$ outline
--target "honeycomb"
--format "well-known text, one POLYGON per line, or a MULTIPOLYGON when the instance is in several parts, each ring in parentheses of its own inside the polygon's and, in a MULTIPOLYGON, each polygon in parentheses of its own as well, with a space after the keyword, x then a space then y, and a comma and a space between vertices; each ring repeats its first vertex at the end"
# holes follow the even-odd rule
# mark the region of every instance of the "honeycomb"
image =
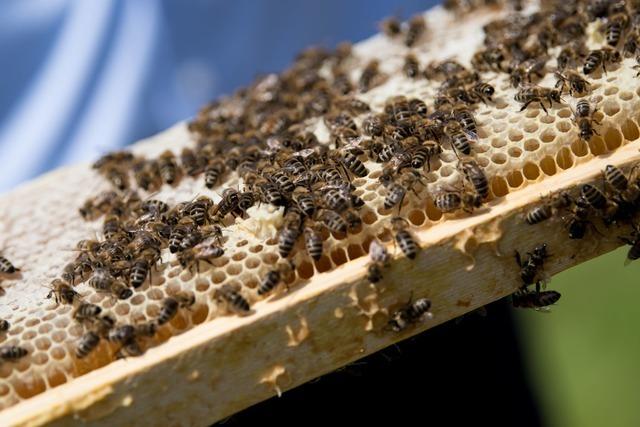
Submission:
MULTIPOLYGON (((6 408, 112 362, 118 346, 105 340, 82 361, 73 354, 84 329, 72 319, 72 307, 47 299, 49 283, 61 274, 61 267, 75 258, 75 242, 101 235, 102 219, 85 223, 76 210, 87 198, 111 188, 108 183, 85 164, 53 173, 1 198, 0 211, 3 254, 22 270, 19 274, 1 278, 0 318, 9 321, 12 327, 0 336, 0 346, 21 345, 29 355, 15 362, 0 362, 0 408, 6 408)), ((549 108, 548 115, 534 104, 523 111, 514 99, 516 92, 505 73, 483 72, 482 79, 496 89, 492 100, 475 108, 479 139, 473 143, 472 155, 490 179, 490 194, 484 210, 501 203, 504 196, 600 156, 605 156, 640 137, 640 91, 636 82, 635 59, 625 58, 622 62, 589 76, 591 91, 586 97, 597 105, 598 133, 587 142, 581 139, 572 117, 577 101, 584 97, 564 95, 564 101, 549 108)), ((287 298, 286 291, 260 297, 256 289, 267 272, 279 263, 277 232, 283 221, 283 209, 263 204, 250 209, 246 218, 232 220, 223 230, 225 254, 209 263, 199 263, 199 272, 182 269, 166 248, 151 278, 126 301, 95 292, 86 282, 74 287, 86 301, 97 305, 115 317, 118 324, 135 324, 157 319, 163 298, 188 290, 196 295, 196 303, 188 310, 182 310, 167 324, 160 326, 155 337, 142 340, 144 349, 152 348, 193 327, 232 313, 213 296, 223 284, 237 286, 256 312, 272 298, 287 298)), ((412 49, 384 35, 377 35, 354 46, 353 54, 346 62, 352 81, 357 81, 365 65, 372 59, 380 60, 380 71, 388 77, 384 83, 364 93, 357 93, 357 98, 368 103, 374 112, 382 111, 389 96, 403 95, 429 100, 436 96, 439 81, 406 78, 401 71, 405 55, 411 50, 423 64, 454 58, 466 66, 482 44, 484 24, 513 12, 494 8, 476 9, 472 15, 460 15, 437 8, 424 15, 429 30, 412 49)), ((299 240, 291 258, 296 267, 295 276, 288 284, 289 294, 322 278, 323 274, 367 254, 370 242, 376 237, 393 248, 389 222, 398 209, 386 210, 382 204, 388 191, 380 185, 381 164, 366 160, 367 176, 353 180, 354 192, 367 203, 360 211, 364 227, 345 237, 324 232, 324 256, 313 262, 304 251, 304 242, 299 240)), ((400 211, 415 230, 423 230, 463 213, 443 215, 434 205, 432 197, 440 188, 461 183, 457 154, 445 143, 443 153, 424 172, 424 186, 416 186, 417 195, 407 193, 400 211)), ((185 177, 175 186, 164 185, 158 193, 142 195, 162 200, 171 205, 205 195, 219 203, 223 188, 241 188, 243 184, 234 172, 223 183, 209 190, 202 179, 185 177)), ((196 141, 185 124, 179 124, 168 131, 131 147, 134 154, 154 159, 168 148, 178 155, 183 147, 192 147, 196 141)), ((304 124, 324 144, 329 144, 329 131, 321 118, 307 120, 304 124)), ((587 28, 589 48, 601 47, 605 41, 596 21, 587 28)), ((552 88, 556 81, 550 71, 538 84, 552 88)), ((531 3, 523 13, 535 11, 538 5, 531 3)), ((552 48, 549 56, 555 58, 560 48, 552 48)), ((547 70, 554 70, 555 60, 548 61, 547 70)), ((359 128, 365 115, 354 118, 359 128)))

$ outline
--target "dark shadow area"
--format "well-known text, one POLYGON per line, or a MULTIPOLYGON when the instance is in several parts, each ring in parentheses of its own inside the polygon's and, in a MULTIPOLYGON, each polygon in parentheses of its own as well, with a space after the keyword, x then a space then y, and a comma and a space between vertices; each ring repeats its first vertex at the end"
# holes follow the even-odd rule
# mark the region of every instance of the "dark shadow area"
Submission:
POLYGON ((474 425, 509 426, 541 426, 542 422, 528 383, 519 348, 509 305, 502 301, 489 306, 486 318, 472 313, 459 321, 452 321, 370 356, 329 375, 256 405, 223 421, 223 426, 243 426, 258 425, 268 422, 280 427, 314 423, 370 423, 391 422, 395 425, 402 420, 420 425, 460 425, 465 422, 474 425))

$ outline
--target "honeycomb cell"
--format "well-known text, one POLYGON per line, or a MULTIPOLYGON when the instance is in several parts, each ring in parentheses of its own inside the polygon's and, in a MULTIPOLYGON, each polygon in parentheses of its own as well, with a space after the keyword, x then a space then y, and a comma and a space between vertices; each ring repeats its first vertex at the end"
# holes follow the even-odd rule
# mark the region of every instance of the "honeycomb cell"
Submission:
POLYGON ((622 133, 624 137, 627 141, 635 141, 640 135, 638 127, 633 121, 628 119, 622 124, 621 129, 622 133))
POLYGON ((600 156, 601 155, 606 154, 607 150, 606 144, 602 138, 598 136, 593 136, 589 141, 588 146, 589 144, 589 149, 592 155, 596 156, 600 156))
POLYGON ((563 121, 558 121, 556 124, 556 128, 559 132, 564 133, 569 132, 572 128, 571 122, 567 120, 561 120, 563 121))
POLYGON ((554 141, 556 137, 556 133, 552 130, 550 129, 546 129, 546 130, 542 132, 540 136, 540 140, 545 143, 550 143, 554 141))
POLYGON ((345 251, 341 249, 336 249, 331 252, 331 259, 333 263, 337 266, 341 265, 347 262, 348 260, 345 251))
POLYGON ((309 279, 314 275, 314 269, 312 263, 307 261, 304 261, 298 266, 297 270, 298 276, 299 277, 304 280, 309 279))
POLYGON ((567 147, 563 147, 556 155, 556 163, 560 168, 565 170, 569 168, 573 165, 573 157, 570 151, 567 147))
POLYGON ((516 147, 510 147, 508 150, 508 155, 513 158, 518 158, 522 155, 522 151, 520 148, 516 147))
POLYGON ((425 215, 422 211, 418 210, 411 210, 413 211, 409 212, 408 218, 410 222, 414 225, 419 226, 423 224, 426 219, 425 215))
POLYGON ((545 173, 548 176, 552 176, 556 174, 556 164, 552 157, 548 156, 545 156, 540 162, 540 168, 544 174, 545 173))
POLYGON ((627 91, 623 91, 618 94, 618 96, 619 98, 624 101, 628 101, 632 100, 634 96, 633 93, 627 91))
POLYGON ((493 138, 491 141, 491 146, 495 148, 500 148, 504 147, 507 143, 508 142, 504 139, 498 138, 493 138))
POLYGON ((622 145, 622 135, 618 129, 611 127, 606 130, 603 136, 605 144, 608 150, 614 150, 622 145))
POLYGON ((568 118, 572 116, 572 112, 570 108, 564 108, 558 111, 557 112, 558 117, 563 118, 568 118))
POLYGON ((260 259, 256 257, 249 257, 245 262, 245 267, 249 269, 253 269, 257 268, 260 264, 260 259))
POLYGON ((491 156, 491 161, 496 164, 502 164, 506 163, 507 159, 507 156, 503 153, 496 153, 491 156))
POLYGON ((587 144, 581 139, 577 139, 571 143, 571 152, 578 157, 582 157, 586 156, 589 152, 589 148, 587 144))
POLYGON ((249 247, 249 251, 253 253, 260 253, 263 249, 264 248, 263 245, 259 245, 253 245, 249 247))
POLYGON ((611 117, 614 116, 620 112, 620 106, 615 100, 609 99, 602 104, 602 110, 604 114, 611 117))
POLYGON ((526 178, 531 181, 537 180, 540 175, 540 170, 536 164, 529 162, 527 162, 524 167, 523 169, 523 173, 526 178))
POLYGON ((330 260, 327 256, 322 256, 319 261, 315 261, 315 265, 316 269, 319 273, 327 272, 328 271, 332 268, 332 264, 330 260))
POLYGON ((522 140, 523 136, 522 132, 516 129, 513 129, 509 131, 508 137, 510 141, 515 142, 522 140))
POLYGON ((517 188, 521 186, 523 184, 524 180, 522 173, 520 171, 516 170, 511 172, 507 174, 507 180, 509 187, 513 188, 517 188))
POLYGON ((425 212, 430 221, 439 221, 442 217, 442 212, 438 209, 437 209, 435 205, 431 199, 427 199, 425 207, 425 212))
POLYGON ((506 196, 509 192, 508 185, 504 178, 500 176, 492 177, 491 184, 491 191, 495 197, 501 197, 506 196))
POLYGON ((350 244, 347 248, 347 253, 350 260, 354 260, 364 255, 365 253, 361 245, 354 244, 350 244))
POLYGON ((524 149, 531 152, 535 151, 539 149, 540 145, 538 141, 534 139, 529 139, 524 142, 524 149))
POLYGON ((537 123, 533 122, 526 122, 524 126, 524 131, 527 133, 533 133, 537 132, 539 128, 537 123))

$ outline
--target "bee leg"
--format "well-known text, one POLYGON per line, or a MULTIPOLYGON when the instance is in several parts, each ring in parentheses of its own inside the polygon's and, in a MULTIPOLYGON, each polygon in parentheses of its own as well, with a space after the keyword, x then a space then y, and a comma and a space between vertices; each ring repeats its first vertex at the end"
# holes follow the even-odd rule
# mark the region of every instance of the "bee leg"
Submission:
POLYGON ((534 102, 535 99, 531 99, 527 101, 523 104, 523 105, 519 111, 521 112, 522 111, 526 109, 529 105, 530 104, 533 102, 534 102))

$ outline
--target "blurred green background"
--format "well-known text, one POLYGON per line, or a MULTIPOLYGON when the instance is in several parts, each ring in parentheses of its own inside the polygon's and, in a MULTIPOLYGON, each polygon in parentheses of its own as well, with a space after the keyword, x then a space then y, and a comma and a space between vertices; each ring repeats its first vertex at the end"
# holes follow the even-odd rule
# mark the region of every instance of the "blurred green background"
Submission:
POLYGON ((562 292, 562 298, 550 313, 541 313, 530 310, 517 310, 516 319, 520 327, 523 352, 531 369, 529 374, 541 407, 543 419, 551 426, 571 427, 640 426, 640 261, 624 267, 627 248, 620 249, 566 271, 554 277, 548 288, 562 292))

